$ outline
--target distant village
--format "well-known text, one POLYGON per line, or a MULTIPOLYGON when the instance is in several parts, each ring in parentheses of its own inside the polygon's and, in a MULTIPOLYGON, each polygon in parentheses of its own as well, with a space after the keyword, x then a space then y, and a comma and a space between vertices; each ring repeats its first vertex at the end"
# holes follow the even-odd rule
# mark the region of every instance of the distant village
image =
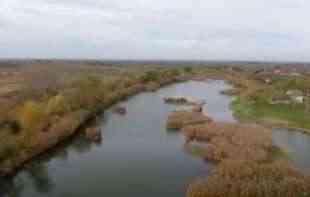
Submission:
MULTIPOLYGON (((271 84, 275 81, 279 79, 305 79, 310 76, 310 68, 306 65, 288 65, 286 66, 276 66, 272 68, 260 69, 254 71, 254 79, 259 80, 267 84, 271 84)), ((310 89, 288 89, 283 96, 283 94, 278 96, 273 97, 270 102, 272 104, 280 104, 303 103, 307 100, 306 99, 310 98, 310 89)))

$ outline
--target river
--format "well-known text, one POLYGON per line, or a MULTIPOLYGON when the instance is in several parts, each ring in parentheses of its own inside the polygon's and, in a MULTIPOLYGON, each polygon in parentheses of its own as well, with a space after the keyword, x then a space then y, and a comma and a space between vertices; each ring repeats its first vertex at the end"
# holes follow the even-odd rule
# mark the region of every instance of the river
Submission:
MULTIPOLYGON (((218 121, 225 121, 234 122, 233 114, 229 108, 231 97, 219 93, 231 86, 223 81, 210 81, 206 82, 190 81, 188 82, 171 85, 152 93, 143 93, 133 97, 127 101, 117 104, 127 108, 127 115, 120 115, 107 111, 100 121, 100 127, 104 138, 101 144, 94 144, 85 139, 82 133, 52 151, 41 156, 29 164, 14 177, 0 181, 0 196, 37 197, 66 197, 70 196, 79 197, 92 196, 131 197, 164 197, 185 196, 187 185, 198 177, 208 175, 213 167, 212 163, 191 154, 184 147, 184 140, 181 132, 169 131, 165 128, 166 119, 170 111, 175 110, 178 106, 168 105, 163 102, 163 96, 189 96, 207 101, 203 111, 218 121)), ((302 150, 310 150, 310 136, 301 136, 295 132, 290 132, 285 131, 274 134, 277 144, 286 145, 301 155, 291 159, 304 169, 310 165, 308 156, 306 160, 302 150), (302 147, 298 143, 306 143, 302 147), (299 162, 301 157, 303 161, 299 162)))

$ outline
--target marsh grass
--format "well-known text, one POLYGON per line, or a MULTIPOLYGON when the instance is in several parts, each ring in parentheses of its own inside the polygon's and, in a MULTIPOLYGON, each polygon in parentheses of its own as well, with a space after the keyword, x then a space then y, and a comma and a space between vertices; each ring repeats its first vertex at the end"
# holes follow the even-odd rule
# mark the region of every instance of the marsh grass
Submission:
POLYGON ((309 178, 303 175, 294 169, 285 161, 277 161, 270 163, 258 163, 253 161, 239 160, 226 160, 221 162, 212 174, 212 175, 205 179, 199 179, 189 186, 187 193, 187 197, 310 197, 310 185, 309 178))
POLYGON ((289 162, 289 156, 287 152, 279 147, 274 146, 272 140, 272 134, 270 129, 260 126, 252 124, 228 123, 212 122, 207 124, 198 124, 185 126, 183 131, 188 143, 185 144, 185 149, 194 153, 194 154, 207 159, 210 161, 215 161, 218 165, 209 177, 198 179, 188 186, 187 197, 310 197, 310 180, 309 176, 304 175, 292 167, 289 162), (197 143, 192 142, 197 141, 197 143))
POLYGON ((200 124, 207 123, 213 121, 208 117, 204 115, 204 114, 200 112, 184 111, 176 111, 171 113, 170 113, 167 120, 166 127, 169 129, 180 129, 188 125, 200 124))
POLYGON ((183 131, 187 141, 192 141, 194 140, 207 143, 205 147, 205 157, 210 160, 219 161, 226 159, 239 159, 243 160, 264 161, 268 160, 270 158, 269 154, 273 146, 272 143, 272 136, 270 130, 260 126, 256 125, 248 125, 228 123, 218 123, 214 122, 214 123, 194 125, 191 125, 184 128, 183 131))

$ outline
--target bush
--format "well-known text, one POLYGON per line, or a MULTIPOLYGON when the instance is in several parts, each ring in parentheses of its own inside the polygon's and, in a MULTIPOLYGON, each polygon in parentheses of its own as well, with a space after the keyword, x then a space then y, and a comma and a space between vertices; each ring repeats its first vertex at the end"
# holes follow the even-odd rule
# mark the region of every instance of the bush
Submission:
POLYGON ((155 82, 151 82, 146 85, 146 90, 149 91, 153 92, 159 89, 160 88, 160 84, 155 82))
POLYGON ((123 81, 122 79, 122 85, 124 88, 128 88, 131 87, 136 84, 136 80, 132 79, 127 77, 127 79, 126 77, 123 81))
POLYGON ((74 107, 76 108, 85 109, 93 109, 99 102, 103 101, 104 96, 105 92, 105 88, 104 84, 101 80, 96 77, 92 76, 88 76, 84 78, 83 78, 76 82, 75 87, 76 85, 76 87, 73 92, 73 98, 68 98, 74 103, 74 107))
POLYGON ((184 71, 188 73, 192 73, 193 69, 192 67, 186 67, 185 66, 184 71))
POLYGON ((46 117, 45 108, 43 104, 34 102, 32 101, 27 101, 18 109, 17 113, 18 121, 23 129, 28 130, 38 129, 37 128, 37 127, 46 117))
POLYGON ((20 132, 21 128, 20 124, 16 121, 14 119, 13 121, 9 121, 8 123, 8 127, 9 127, 13 135, 14 134, 18 134, 20 132))
POLYGON ((46 110, 47 114, 51 115, 55 114, 60 115, 64 114, 67 110, 68 106, 67 107, 66 101, 63 95, 58 95, 49 99, 46 110))
POLYGON ((159 72, 155 71, 147 71, 146 73, 141 76, 141 81, 144 82, 152 82, 152 81, 154 82, 159 80, 159 72))
POLYGON ((16 146, 15 145, 11 143, 7 143, 7 142, 5 143, 1 142, 0 145, 0 161, 4 160, 15 154, 16 150, 16 146))
POLYGON ((180 70, 176 69, 166 69, 168 70, 164 70, 161 75, 164 77, 162 78, 171 79, 172 79, 180 75, 180 70))

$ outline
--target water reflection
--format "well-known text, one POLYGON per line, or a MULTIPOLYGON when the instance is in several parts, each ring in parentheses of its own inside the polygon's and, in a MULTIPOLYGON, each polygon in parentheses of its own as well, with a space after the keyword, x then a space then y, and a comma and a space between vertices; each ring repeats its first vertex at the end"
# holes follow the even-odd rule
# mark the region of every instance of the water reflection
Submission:
POLYGON ((24 179, 24 177, 8 178, 4 178, 0 179, 0 196, 11 197, 17 197, 21 196, 22 192, 26 186, 27 185, 31 184, 34 189, 39 193, 44 194, 49 193, 53 187, 53 183, 51 177, 50 179, 48 171, 46 167, 46 166, 40 163, 36 163, 32 162, 34 163, 29 164, 25 167, 21 173, 25 176, 27 176, 27 179, 24 179))
POLYGON ((52 190, 53 184, 52 180, 49 176, 49 174, 46 165, 42 163, 36 163, 32 162, 32 163, 28 165, 25 167, 25 171, 29 177, 32 182, 33 185, 37 192, 42 194, 47 193, 52 190))
POLYGON ((91 149, 94 145, 94 143, 93 143, 89 140, 85 138, 83 133, 81 133, 80 136, 75 139, 68 148, 80 154, 86 153, 85 154, 90 151, 91 151, 91 149))
POLYGON ((84 133, 85 128, 83 128, 78 134, 71 139, 58 146, 52 150, 40 156, 33 161, 29 163, 20 171, 16 177, 4 178, 0 178, 0 197, 16 197, 23 196, 22 193, 26 186, 29 187, 29 184, 35 191, 40 194, 47 194, 51 192, 54 188, 55 184, 52 177, 48 174, 53 172, 48 169, 48 163, 55 159, 58 160, 65 161, 68 159, 69 155, 75 152, 79 154, 85 154, 91 150, 93 146, 97 146, 101 144, 94 144, 89 140, 85 138, 84 133))
POLYGON ((21 194, 24 188, 24 184, 22 180, 20 179, 15 179, 13 182, 13 179, 3 178, 1 179, 0 180, 0 196, 9 197, 17 197, 21 196, 21 194))
POLYGON ((305 134, 299 131, 292 129, 279 128, 273 130, 273 139, 275 143, 279 146, 284 148, 284 150, 288 152, 290 158, 294 165, 300 169, 304 172, 309 173, 310 171, 310 158, 308 154, 308 152, 310 149, 310 136, 309 134, 305 134))

